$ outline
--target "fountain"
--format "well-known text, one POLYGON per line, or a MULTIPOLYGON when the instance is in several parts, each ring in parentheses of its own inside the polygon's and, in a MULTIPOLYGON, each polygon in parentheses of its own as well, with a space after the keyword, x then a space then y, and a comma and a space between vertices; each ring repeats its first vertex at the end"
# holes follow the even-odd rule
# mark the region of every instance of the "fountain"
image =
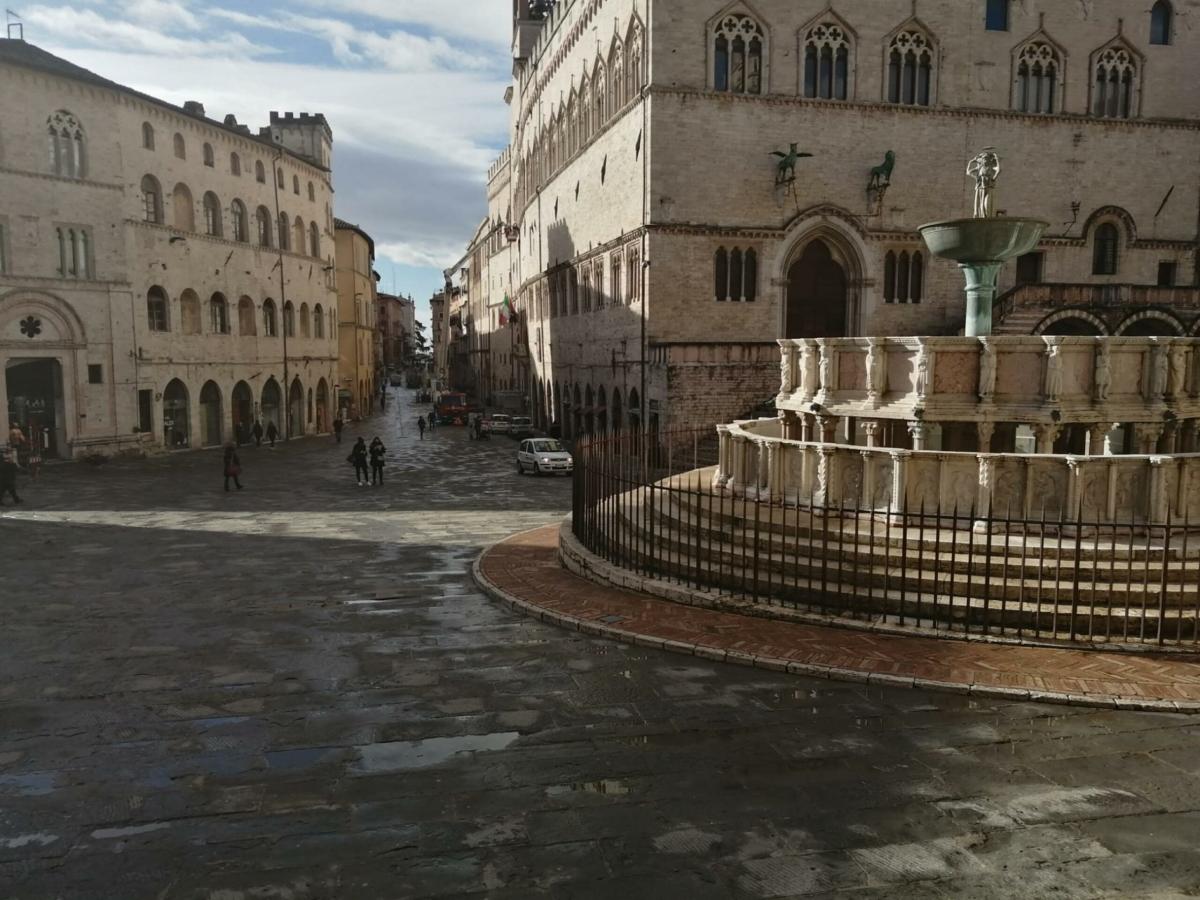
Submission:
POLYGON ((1048 223, 1042 220, 996 216, 994 209, 994 189, 1000 170, 1000 158, 993 148, 986 148, 968 163, 967 173, 976 179, 974 214, 972 218, 943 221, 921 226, 919 230, 931 254, 956 261, 966 278, 966 310, 965 335, 969 337, 988 336, 992 330, 992 305, 996 294, 999 271, 1005 261, 1028 252, 1036 246, 1048 223))

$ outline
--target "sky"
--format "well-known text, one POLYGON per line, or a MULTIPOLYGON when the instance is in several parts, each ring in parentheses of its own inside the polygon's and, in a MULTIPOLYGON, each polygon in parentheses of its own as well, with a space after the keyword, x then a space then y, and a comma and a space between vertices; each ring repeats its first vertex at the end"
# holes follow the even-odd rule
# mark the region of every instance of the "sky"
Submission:
POLYGON ((230 112, 253 129, 267 125, 270 111, 325 113, 334 134, 335 216, 360 226, 375 239, 381 290, 414 296, 419 318, 428 322, 428 299, 443 283, 442 270, 457 262, 486 211, 485 182, 487 169, 506 144, 507 110, 502 98, 511 74, 509 0, 97 0, 33 4, 10 0, 5 4, 22 18, 26 40, 113 80, 175 104, 197 99, 217 121, 230 112))

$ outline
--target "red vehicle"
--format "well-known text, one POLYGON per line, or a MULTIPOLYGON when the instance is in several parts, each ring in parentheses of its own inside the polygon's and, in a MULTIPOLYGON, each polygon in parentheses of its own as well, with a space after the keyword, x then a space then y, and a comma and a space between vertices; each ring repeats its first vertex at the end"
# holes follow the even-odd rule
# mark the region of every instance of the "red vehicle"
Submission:
POLYGON ((465 425, 468 417, 468 407, 466 394, 458 392, 446 392, 439 396, 434 405, 434 414, 439 424, 465 425))

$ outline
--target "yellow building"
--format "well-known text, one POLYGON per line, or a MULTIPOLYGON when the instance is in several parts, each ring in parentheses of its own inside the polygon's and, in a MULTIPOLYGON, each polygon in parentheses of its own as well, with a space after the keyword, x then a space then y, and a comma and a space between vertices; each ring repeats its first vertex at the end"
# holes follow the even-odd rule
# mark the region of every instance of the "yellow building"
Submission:
POLYGON ((374 243, 371 237, 358 226, 335 218, 339 353, 339 379, 338 406, 344 416, 360 417, 372 411, 377 386, 374 347, 376 284, 373 268, 374 243))

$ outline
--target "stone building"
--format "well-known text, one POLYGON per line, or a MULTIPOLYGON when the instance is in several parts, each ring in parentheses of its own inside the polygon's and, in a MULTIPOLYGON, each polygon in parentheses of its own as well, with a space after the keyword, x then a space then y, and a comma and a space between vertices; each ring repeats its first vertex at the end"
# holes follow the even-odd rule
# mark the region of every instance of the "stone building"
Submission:
POLYGON ((375 252, 373 238, 358 226, 335 218, 340 382, 338 406, 356 418, 368 414, 373 407, 378 375, 376 360, 376 313, 377 277, 373 268, 375 252))
POLYGON ((511 253, 512 288, 531 352, 530 391, 542 425, 558 422, 566 434, 641 424, 719 422, 739 417, 775 393, 778 338, 957 333, 963 317, 960 273, 949 263, 928 257, 916 231, 922 223, 971 213, 971 186, 964 164, 981 147, 996 146, 1004 162, 999 208, 1052 223, 1038 248, 1002 272, 998 330, 1070 333, 1197 333, 1200 299, 1196 288, 1200 113, 1193 86, 1200 71, 1197 11, 1192 3, 1103 0, 1082 4, 1029 0, 870 0, 854 4, 812 0, 563 0, 549 7, 515 0, 509 144, 489 177, 489 198, 511 197, 489 207, 489 223, 507 238, 491 248, 502 272, 511 253), (793 143, 794 168, 778 165, 793 143))
POLYGON ((449 362, 448 291, 442 291, 433 295, 430 300, 430 319, 432 359, 431 368, 431 379, 434 387, 441 388, 447 385, 449 374, 449 362))
POLYGON ((411 297, 398 296, 381 292, 377 296, 377 333, 382 349, 383 364, 386 369, 401 369, 410 363, 415 333, 415 307, 411 297))
POLYGON ((296 436, 329 428, 336 376, 331 163, 332 133, 323 115, 271 113, 270 125, 254 133, 230 116, 216 122, 194 101, 181 108, 124 87, 20 40, 0 40, 0 388, 11 419, 48 436, 49 454, 64 457, 156 444, 176 448, 218 445, 257 420, 276 423, 282 436, 296 436))

